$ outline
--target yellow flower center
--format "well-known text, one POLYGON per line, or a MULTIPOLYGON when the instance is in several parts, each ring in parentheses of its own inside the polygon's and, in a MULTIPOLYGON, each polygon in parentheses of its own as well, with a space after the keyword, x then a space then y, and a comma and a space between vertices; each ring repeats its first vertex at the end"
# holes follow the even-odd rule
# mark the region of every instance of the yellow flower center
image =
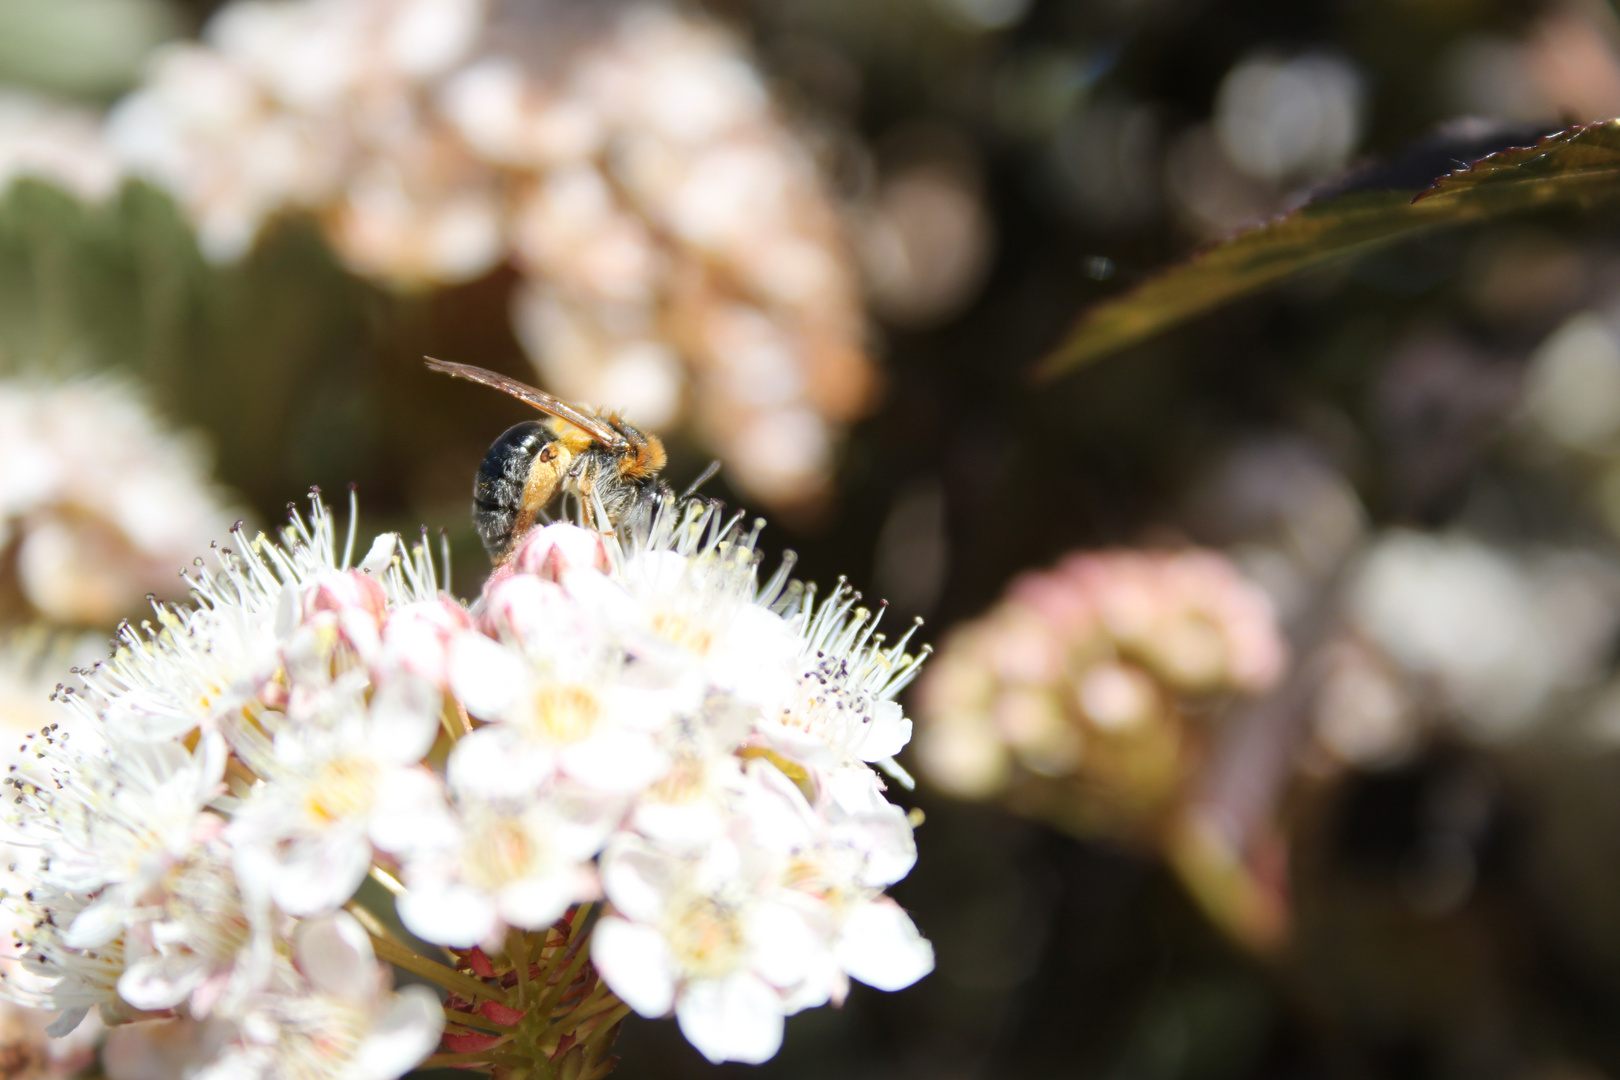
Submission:
POLYGON ((468 879, 487 890, 494 890, 512 882, 529 877, 540 853, 534 838, 518 819, 503 817, 493 817, 482 823, 470 840, 466 858, 468 879))
POLYGON ((679 913, 667 931, 666 938, 677 962, 689 975, 700 977, 717 977, 735 970, 742 957, 744 942, 737 912, 709 897, 701 897, 677 909, 679 913))
POLYGON ((304 807, 306 815, 318 824, 325 825, 352 817, 368 808, 374 799, 378 778, 378 767, 368 759, 353 757, 340 757, 325 763, 305 794, 304 807))
POLYGON ((694 756, 682 756, 676 760, 670 771, 648 789, 647 798, 655 802, 681 804, 696 802, 708 792, 707 775, 702 760, 694 756))
POLYGON ((590 688, 577 684, 554 684, 542 685, 535 693, 532 702, 532 726, 535 733, 547 741, 559 744, 569 744, 581 741, 590 736, 600 721, 603 712, 600 700, 590 688))
POLYGON ((654 614, 651 621, 654 632, 661 638, 700 656, 706 656, 713 647, 714 635, 711 627, 677 612, 659 611, 654 614))

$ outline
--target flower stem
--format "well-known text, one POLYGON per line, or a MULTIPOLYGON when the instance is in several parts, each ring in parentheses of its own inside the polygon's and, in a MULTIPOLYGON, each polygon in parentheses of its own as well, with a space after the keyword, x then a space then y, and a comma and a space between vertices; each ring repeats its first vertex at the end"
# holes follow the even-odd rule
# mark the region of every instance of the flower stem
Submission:
POLYGON ((506 944, 507 956, 513 966, 517 980, 517 1009, 522 1010, 528 1007, 530 996, 529 955, 527 935, 516 927, 508 930, 506 944))
POLYGON ((529 932, 510 927, 496 961, 477 950, 469 950, 466 962, 479 976, 479 995, 465 984, 474 978, 457 969, 455 983, 442 978, 446 969, 422 971, 422 963, 437 967, 397 945, 415 965, 400 963, 409 970, 418 971, 454 991, 445 1011, 452 1031, 441 1047, 445 1052, 428 1060, 429 1066, 480 1065, 493 1069, 500 1080, 603 1080, 618 1062, 609 1052, 628 1009, 588 967, 591 933, 599 907, 580 903, 553 926, 529 932), (487 1026, 498 1029, 499 1040, 466 1038, 487 1026), (477 1004, 480 998, 500 1004, 503 1009, 477 1004), (480 1050, 465 1049, 480 1042, 491 1043, 480 1050))
POLYGON ((465 1065, 484 1066, 498 1064, 510 1067, 522 1067, 531 1063, 521 1058, 507 1054, 491 1054, 487 1052, 471 1052, 465 1053, 432 1055, 421 1063, 417 1068, 424 1069, 465 1065))
POLYGON ((454 993, 477 999, 489 1000, 504 1005, 511 1004, 508 996, 484 982, 461 973, 447 966, 427 958, 400 944, 372 934, 373 946, 379 958, 426 979, 454 993))

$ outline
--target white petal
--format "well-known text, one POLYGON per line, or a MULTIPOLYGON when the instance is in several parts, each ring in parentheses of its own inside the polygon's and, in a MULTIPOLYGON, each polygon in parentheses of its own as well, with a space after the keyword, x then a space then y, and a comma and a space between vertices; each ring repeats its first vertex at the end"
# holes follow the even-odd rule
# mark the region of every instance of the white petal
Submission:
POLYGON ((178 1006, 201 984, 208 972, 199 958, 191 955, 163 955, 153 954, 145 957, 128 966, 117 981, 118 996, 134 1008, 144 1010, 161 1010, 178 1006))
POLYGON ((814 1008, 833 1002, 840 1006, 847 996, 849 980, 834 956, 830 952, 818 953, 810 972, 803 980, 790 989, 783 989, 783 1015, 791 1016, 805 1009, 814 1008))
POLYGON ((88 1006, 80 1006, 63 1010, 58 1017, 46 1029, 47 1034, 53 1038, 61 1038, 73 1032, 82 1022, 88 1014, 88 1006))
POLYGON ((390 564, 399 539, 399 534, 390 532, 378 535, 357 567, 362 572, 378 578, 385 573, 390 564))
POLYGON ((217 731, 204 731, 200 736, 198 745, 193 755, 193 761, 196 766, 196 789, 193 796, 200 805, 212 800, 223 778, 229 752, 229 748, 222 734, 217 731))
POLYGON ((727 820, 713 802, 703 801, 690 803, 671 803, 641 802, 634 808, 632 825, 637 831, 665 846, 689 850, 700 848, 719 835, 727 820))
POLYGON ((603 979, 617 996, 643 1017, 660 1017, 668 1013, 674 1001, 675 977, 672 958, 663 937, 651 927, 634 924, 616 916, 608 915, 599 920, 592 934, 591 947, 592 962, 603 979))
POLYGON ((615 844, 602 859, 601 870, 604 892, 617 910, 632 919, 644 922, 655 922, 661 916, 671 885, 668 860, 644 845, 632 841, 615 844))
POLYGON ((861 883, 871 887, 884 887, 899 881, 908 875, 917 862, 917 850, 911 825, 901 807, 891 806, 886 813, 864 815, 857 825, 835 830, 839 836, 850 838, 854 846, 866 854, 865 864, 860 874, 861 883))
POLYGON ((877 760, 874 764, 878 765, 884 772, 899 783, 908 791, 916 789, 916 782, 912 775, 892 757, 877 760))
POLYGON ((113 940, 124 930, 129 907, 121 892, 115 888, 110 888, 101 897, 79 912, 71 924, 65 937, 65 943, 74 948, 93 948, 104 945, 113 940))
POLYGON ((425 883, 420 885, 413 884, 407 893, 396 898, 396 910, 407 929, 417 936, 432 943, 457 947, 470 947, 488 939, 496 928, 497 914, 495 905, 488 895, 469 886, 450 883, 425 883))
POLYGON ((397 854, 442 849, 454 844, 460 837, 450 810, 445 801, 440 783, 433 774, 422 768, 391 770, 385 774, 377 793, 369 823, 369 837, 378 848, 397 854))
POLYGON ((285 640, 292 634, 298 623, 301 606, 299 587, 290 583, 280 591, 277 600, 274 625, 277 640, 285 640))
POLYGON ((332 915, 299 924, 295 932, 294 953, 299 970, 318 991, 349 1001, 367 1001, 374 995, 378 976, 374 953, 368 936, 357 920, 343 911, 332 915))
POLYGON ((580 783, 599 790, 625 793, 638 791, 661 777, 670 767, 669 757, 646 735, 640 732, 608 730, 561 750, 558 756, 561 769, 580 783))
POLYGON ((816 769, 829 771, 837 767, 848 758, 843 745, 831 745, 824 734, 815 730, 805 731, 779 723, 762 716, 756 728, 774 750, 791 760, 816 769))
POLYGON ((392 674, 378 684, 370 704, 371 721, 368 742, 371 749, 380 759, 399 764, 413 764, 420 761, 432 746, 440 729, 440 714, 444 697, 436 686, 403 670, 392 674))
POLYGON ((863 740, 854 749, 864 761, 872 762, 892 757, 907 745, 911 739, 913 726, 912 721, 905 717, 900 706, 891 700, 877 703, 863 740))
POLYGON ((504 921, 511 925, 526 929, 536 929, 554 923, 580 895, 582 883, 581 875, 571 867, 559 873, 553 873, 510 884, 501 889, 499 895, 499 909, 504 921))
POLYGON ((744 604, 738 608, 722 642, 717 644, 710 660, 710 674, 715 683, 748 704, 757 707, 772 715, 791 699, 799 681, 795 666, 800 643, 798 637, 781 617, 752 604, 744 604))
POLYGON ((451 648, 449 664, 450 681, 453 692, 471 714, 482 719, 498 719, 504 714, 526 682, 525 665, 516 654, 481 634, 467 633, 458 635, 451 648))
POLYGON ((848 973, 860 981, 881 990, 894 991, 910 985, 934 969, 933 947, 920 935, 911 919, 897 904, 885 899, 858 908, 847 917, 837 949, 838 959, 848 973))
POLYGON ((306 916, 334 910, 352 897, 369 871, 372 851, 368 839, 355 829, 348 828, 321 836, 294 840, 282 851, 276 873, 269 884, 276 906, 289 915, 306 916))
POLYGON ((356 1080, 395 1080, 411 1070, 429 1055, 439 1043, 445 1022, 444 1012, 436 995, 425 986, 406 986, 395 995, 357 1050, 349 1074, 356 1080))
POLYGON ((812 971, 817 955, 826 948, 826 941, 812 929, 805 913, 780 903, 762 902, 754 905, 749 915, 747 933, 754 971, 773 985, 780 988, 792 987, 806 978, 812 971))
POLYGON ((525 737, 516 729, 500 724, 491 724, 459 739, 446 764, 449 784, 456 792, 488 798, 513 798, 531 794, 555 774, 557 757, 546 748, 525 737))
POLYGON ((870 767, 861 764, 849 763, 829 774, 824 781, 824 789, 830 796, 837 810, 845 814, 853 815, 876 811, 890 805, 883 793, 884 788, 880 779, 870 767))
POLYGON ((747 773, 752 783, 747 793, 746 814, 754 833, 754 840, 764 847, 779 851, 792 850, 809 844, 819 823, 813 811, 796 785, 774 765, 764 760, 749 762, 747 773))
POLYGON ((780 996, 770 987, 754 975, 740 973, 723 979, 708 979, 687 983, 676 1004, 676 1014, 681 1030, 691 1044, 713 1063, 736 1061, 752 1064, 762 1063, 775 1055, 782 1042, 784 1025, 780 996))

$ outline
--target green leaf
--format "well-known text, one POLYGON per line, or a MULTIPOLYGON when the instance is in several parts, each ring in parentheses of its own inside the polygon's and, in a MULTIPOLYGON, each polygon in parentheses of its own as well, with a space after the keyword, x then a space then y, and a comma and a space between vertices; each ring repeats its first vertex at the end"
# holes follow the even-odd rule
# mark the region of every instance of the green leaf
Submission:
POLYGON ((1460 225, 1555 205, 1585 206, 1620 196, 1620 120, 1609 120, 1560 131, 1531 146, 1502 150, 1445 176, 1415 195, 1411 190, 1363 190, 1320 199, 1207 248, 1122 295, 1085 310, 1062 344, 1038 365, 1037 378, 1046 379, 1136 343, 1195 316, 1310 267, 1393 243, 1438 227, 1460 225))

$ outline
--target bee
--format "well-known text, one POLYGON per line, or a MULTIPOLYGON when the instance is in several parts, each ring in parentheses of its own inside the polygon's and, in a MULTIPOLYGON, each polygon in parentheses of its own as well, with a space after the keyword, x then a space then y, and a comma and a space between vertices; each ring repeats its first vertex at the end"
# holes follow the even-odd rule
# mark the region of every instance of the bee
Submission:
POLYGON ((611 412, 600 413, 569 404, 541 390, 484 368, 427 358, 427 366, 435 371, 492 387, 539 409, 548 419, 519 422, 497 437, 484 457, 474 481, 473 519, 483 545, 497 565, 504 561, 554 497, 564 492, 579 499, 584 525, 605 531, 642 524, 671 492, 659 475, 666 463, 666 453, 659 438, 644 433, 611 412))

